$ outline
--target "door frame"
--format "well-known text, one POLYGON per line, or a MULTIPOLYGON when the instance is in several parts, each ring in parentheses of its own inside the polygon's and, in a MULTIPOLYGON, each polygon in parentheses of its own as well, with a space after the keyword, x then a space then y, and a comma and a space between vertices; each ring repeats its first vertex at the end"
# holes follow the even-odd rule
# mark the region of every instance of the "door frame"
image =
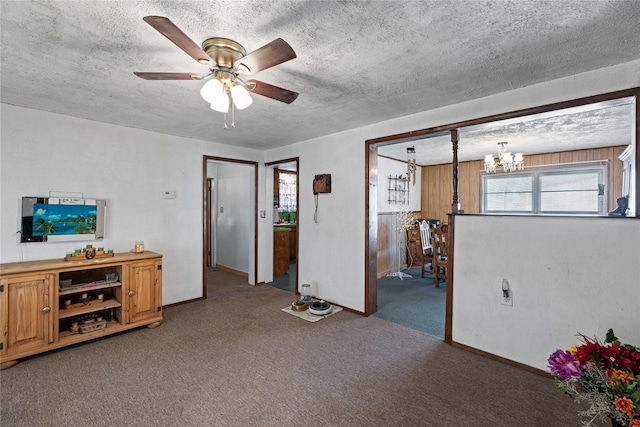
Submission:
MULTIPOLYGON (((298 293, 299 283, 299 266, 300 262, 299 251, 299 234, 300 226, 299 228, 300 218, 300 164, 299 157, 294 157, 265 163, 265 168, 269 169, 273 166, 288 163, 295 163, 297 176, 296 183, 296 229, 295 233, 296 241, 296 264, 295 268, 296 272, 296 293, 298 293)), ((273 173, 269 174, 268 172, 266 173, 267 179, 273 179, 273 173)), ((273 260, 272 258, 271 271, 273 271, 273 260)), ((274 179, 274 189, 276 184, 274 179)))
POLYGON ((212 249, 212 245, 211 243, 215 235, 215 231, 213 227, 212 215, 215 211, 210 210, 213 203, 214 194, 213 194, 215 183, 214 178, 207 177, 206 183, 205 206, 207 207, 207 211, 205 221, 205 234, 204 247, 206 260, 204 265, 207 267, 211 267, 213 263, 212 249))
POLYGON ((254 236, 254 257, 253 274, 255 285, 258 283, 258 254, 259 256, 258 242, 258 162, 245 160, 215 156, 203 155, 202 174, 203 230, 202 270, 203 280, 202 286, 203 288, 203 298, 207 298, 207 257, 208 259, 207 248, 210 243, 211 229, 210 219, 211 213, 211 201, 207 200, 208 187, 207 164, 210 161, 225 163, 230 163, 243 164, 253 166, 254 170, 254 228, 253 232, 254 236), (206 242, 209 238, 209 243, 206 242))

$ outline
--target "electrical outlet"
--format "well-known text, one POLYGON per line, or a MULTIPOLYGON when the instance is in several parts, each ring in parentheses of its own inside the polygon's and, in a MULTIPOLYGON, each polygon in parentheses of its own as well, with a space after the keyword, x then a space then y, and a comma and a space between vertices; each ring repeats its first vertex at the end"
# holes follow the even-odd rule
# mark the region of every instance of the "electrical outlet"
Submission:
POLYGON ((502 287, 501 304, 507 306, 513 306, 513 292, 511 288, 507 279, 503 279, 502 282, 502 287))
POLYGON ((513 302, 512 291, 508 291, 508 295, 506 296, 503 295, 502 300, 502 305, 509 306, 513 306, 513 302))

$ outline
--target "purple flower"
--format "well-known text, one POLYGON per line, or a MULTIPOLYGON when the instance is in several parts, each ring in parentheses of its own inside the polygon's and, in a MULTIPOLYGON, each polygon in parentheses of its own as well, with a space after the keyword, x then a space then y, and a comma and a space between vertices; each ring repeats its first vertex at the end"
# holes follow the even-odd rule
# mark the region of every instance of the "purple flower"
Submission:
POLYGON ((551 372, 559 378, 565 380, 572 378, 578 378, 582 377, 582 373, 574 355, 568 351, 558 349, 548 357, 548 361, 551 372))

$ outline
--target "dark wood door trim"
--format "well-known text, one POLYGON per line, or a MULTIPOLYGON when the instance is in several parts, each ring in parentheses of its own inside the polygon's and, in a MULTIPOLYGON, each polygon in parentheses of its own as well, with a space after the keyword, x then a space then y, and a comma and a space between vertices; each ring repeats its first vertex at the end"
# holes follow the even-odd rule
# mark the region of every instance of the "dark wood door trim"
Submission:
POLYGON ((205 248, 207 260, 206 261, 206 266, 210 268, 212 264, 211 243, 212 237, 211 216, 212 212, 211 208, 212 202, 213 178, 207 178, 205 209, 206 210, 205 229, 206 237, 205 235, 206 244, 205 248))

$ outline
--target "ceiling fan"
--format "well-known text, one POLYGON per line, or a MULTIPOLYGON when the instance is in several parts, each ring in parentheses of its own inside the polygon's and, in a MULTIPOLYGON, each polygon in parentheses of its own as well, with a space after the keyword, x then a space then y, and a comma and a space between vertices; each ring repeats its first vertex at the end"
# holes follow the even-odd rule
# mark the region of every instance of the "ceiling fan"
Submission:
POLYGON ((253 79, 244 81, 238 76, 243 75, 252 75, 295 58, 296 54, 288 43, 279 38, 248 54, 242 45, 230 39, 218 37, 206 39, 200 47, 167 18, 159 16, 147 16, 142 19, 198 62, 209 67, 211 73, 204 75, 193 73, 159 72, 133 72, 136 76, 148 80, 196 80, 207 81, 201 90, 202 97, 211 104, 212 109, 226 113, 231 105, 238 109, 244 109, 252 103, 250 92, 289 104, 298 97, 298 93, 253 79))

